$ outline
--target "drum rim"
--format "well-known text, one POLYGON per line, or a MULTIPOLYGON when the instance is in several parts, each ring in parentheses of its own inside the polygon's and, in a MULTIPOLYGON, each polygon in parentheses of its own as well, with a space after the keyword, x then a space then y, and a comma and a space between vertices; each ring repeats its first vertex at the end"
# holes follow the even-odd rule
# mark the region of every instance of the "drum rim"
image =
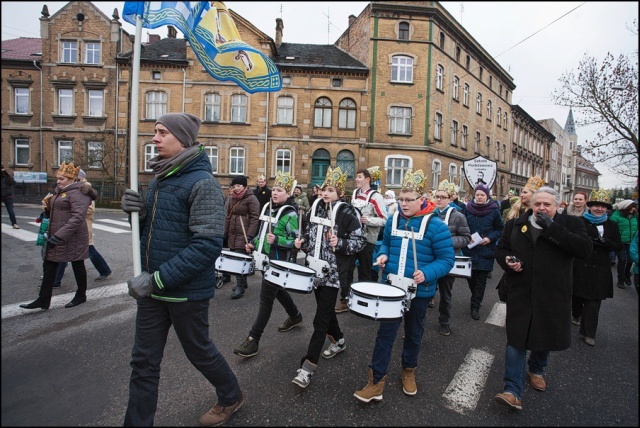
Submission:
POLYGON ((390 301, 395 301, 402 300, 406 297, 406 292, 402 288, 388 284, 382 284, 371 282, 359 282, 351 284, 350 288, 354 294, 365 297, 369 297, 378 298, 379 300, 390 301), (374 284, 383 286, 388 287, 392 287, 397 290, 401 293, 401 295, 395 296, 381 296, 370 294, 366 292, 357 290, 352 287, 358 284, 374 284))
POLYGON ((273 264, 275 268, 288 271, 292 271, 299 274, 303 276, 316 276, 316 271, 308 267, 296 263, 279 260, 269 260, 269 268, 273 264), (286 266, 280 266, 283 262, 293 266, 306 270, 306 271, 299 272, 286 266))
POLYGON ((231 251, 222 250, 220 256, 220 257, 225 256, 232 259, 247 261, 253 260, 253 257, 250 255, 244 255, 244 254, 231 251))
POLYGON ((371 320, 378 321, 396 321, 402 319, 403 317, 402 315, 398 317, 392 317, 394 318, 386 317, 382 317, 376 318, 372 316, 363 314, 359 312, 352 310, 354 309, 349 308, 350 312, 357 316, 371 320))

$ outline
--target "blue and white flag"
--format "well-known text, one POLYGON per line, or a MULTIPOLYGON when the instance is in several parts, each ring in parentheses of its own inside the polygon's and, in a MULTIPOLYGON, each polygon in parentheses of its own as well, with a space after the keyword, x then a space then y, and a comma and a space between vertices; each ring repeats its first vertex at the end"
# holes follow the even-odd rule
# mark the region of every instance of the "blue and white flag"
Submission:
POLYGON ((233 81, 249 93, 280 91, 282 82, 279 69, 268 56, 241 40, 235 24, 223 2, 213 2, 203 1, 197 2, 175 1, 145 2, 126 1, 123 10, 123 19, 136 26, 136 15, 142 16, 144 28, 155 28, 165 25, 174 25, 184 34, 202 65, 212 77, 222 81, 233 81))

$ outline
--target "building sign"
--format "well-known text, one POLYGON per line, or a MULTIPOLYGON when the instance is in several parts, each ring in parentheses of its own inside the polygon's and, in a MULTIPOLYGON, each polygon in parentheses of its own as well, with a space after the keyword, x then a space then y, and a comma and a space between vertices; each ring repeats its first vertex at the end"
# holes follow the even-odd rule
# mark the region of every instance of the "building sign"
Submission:
POLYGON ((484 184, 490 189, 492 188, 495 182, 497 173, 497 163, 478 155, 477 157, 463 162, 464 173, 467 181, 473 189, 480 184, 484 184))
POLYGON ((16 183, 47 183, 47 172, 34 172, 14 171, 13 177, 16 183))

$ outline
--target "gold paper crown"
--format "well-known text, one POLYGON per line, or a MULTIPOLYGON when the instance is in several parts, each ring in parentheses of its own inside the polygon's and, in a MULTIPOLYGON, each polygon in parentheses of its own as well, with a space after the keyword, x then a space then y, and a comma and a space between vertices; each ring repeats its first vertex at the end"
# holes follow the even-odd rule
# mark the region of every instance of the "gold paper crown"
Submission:
POLYGON ((443 180, 439 185, 437 190, 446 192, 449 196, 453 196, 455 193, 455 187, 456 187, 454 183, 451 183, 447 180, 443 180))
POLYGON ((326 176, 325 180, 322 186, 323 188, 327 186, 334 187, 344 191, 347 178, 347 172, 343 173, 339 167, 334 168, 333 171, 329 166, 326 176))
POLYGON ((371 182, 375 182, 380 180, 381 176, 381 171, 380 171, 378 166, 374 166, 367 169, 368 173, 369 172, 371 180, 371 182))
POLYGON ((408 169, 405 174, 403 180, 401 187, 403 189, 409 189, 415 191, 421 195, 423 194, 426 179, 422 170, 418 170, 414 172, 410 169, 408 169))
POLYGON ((611 205, 611 191, 602 188, 598 190, 593 189, 591 193, 589 198, 589 202, 598 202, 603 203, 609 205, 611 205))
POLYGON ((538 190, 540 187, 544 185, 544 182, 539 175, 535 175, 535 176, 530 177, 525 186, 526 187, 530 189, 534 192, 538 190))
POLYGON ((68 164, 64 162, 59 166, 58 173, 64 176, 75 180, 77 177, 81 168, 78 166, 77 168, 72 162, 68 164))
POLYGON ((288 172, 283 175, 281 171, 277 171, 273 187, 279 187, 285 189, 286 193, 290 193, 292 189, 293 184, 295 180, 288 172))
POLYGON ((258 180, 266 180, 266 176, 262 174, 258 176, 258 180))

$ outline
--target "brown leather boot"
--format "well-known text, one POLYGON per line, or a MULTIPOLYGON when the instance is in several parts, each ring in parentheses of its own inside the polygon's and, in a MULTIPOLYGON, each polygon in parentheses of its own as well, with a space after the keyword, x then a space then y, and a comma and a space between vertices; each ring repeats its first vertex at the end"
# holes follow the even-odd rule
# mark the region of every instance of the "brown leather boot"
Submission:
POLYGON ((375 384, 374 383, 374 378, 372 369, 369 369, 369 379, 367 385, 361 390, 355 391, 354 396, 359 400, 367 403, 373 400, 377 401, 381 401, 383 398, 383 391, 387 376, 386 375, 375 384))
POLYGON ((403 392, 407 395, 412 396, 417 393, 417 387, 415 379, 415 373, 414 375, 415 368, 406 368, 402 370, 402 378, 403 392))

